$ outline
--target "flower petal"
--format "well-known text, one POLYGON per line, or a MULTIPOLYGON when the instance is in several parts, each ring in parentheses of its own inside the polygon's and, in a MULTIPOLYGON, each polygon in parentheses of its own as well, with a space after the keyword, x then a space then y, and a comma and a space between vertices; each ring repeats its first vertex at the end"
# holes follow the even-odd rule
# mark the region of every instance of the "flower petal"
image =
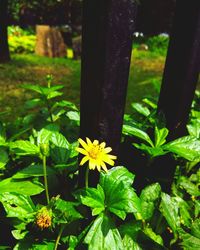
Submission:
POLYGON ((103 162, 102 161, 101 166, 105 172, 108 172, 108 170, 105 163, 103 162))
POLYGON ((110 147, 106 147, 105 149, 104 147, 104 152, 107 153, 111 152, 112 150, 112 148, 110 147))
POLYGON ((93 146, 94 144, 95 146, 99 144, 99 141, 98 140, 94 140, 93 142, 93 146))
POLYGON ((81 161, 80 164, 81 166, 85 164, 89 159, 89 157, 88 156, 84 156, 81 161))
POLYGON ((117 158, 117 156, 112 155, 108 154, 107 156, 111 159, 116 160, 117 158))
POLYGON ((89 169, 94 170, 96 166, 96 164, 94 160, 92 159, 90 159, 89 162, 89 169))
POLYGON ((81 145, 84 149, 88 151, 89 147, 85 141, 80 138, 78 140, 81 145))
POLYGON ((86 140, 89 147, 93 145, 91 141, 87 136, 86 139, 86 140))
POLYGON ((84 155, 88 155, 88 153, 85 149, 81 148, 76 148, 76 152, 77 151, 82 154, 84 155))
MULTIPOLYGON (((106 145, 105 141, 104 143, 103 141, 100 145, 101 148, 104 149, 106 145)), ((112 149, 111 148, 111 150, 112 150, 112 149)))
POLYGON ((105 162, 112 166, 114 166, 114 161, 107 157, 104 157, 103 160, 105 162))

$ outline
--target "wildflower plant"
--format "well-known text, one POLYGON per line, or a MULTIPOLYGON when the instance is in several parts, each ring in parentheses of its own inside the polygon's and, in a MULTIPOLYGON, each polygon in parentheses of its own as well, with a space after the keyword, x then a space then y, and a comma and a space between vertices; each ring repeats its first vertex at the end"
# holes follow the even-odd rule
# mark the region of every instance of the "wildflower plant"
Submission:
POLYGON ((61 87, 52 86, 53 77, 47 76, 47 87, 27 85, 23 86, 28 90, 32 90, 38 95, 25 104, 32 111, 12 124, 0 122, 0 229, 5 231, 5 237, 0 237, 0 249, 31 249, 43 250, 74 249, 105 250, 114 249, 118 250, 151 249, 165 250, 181 246, 185 250, 195 249, 199 249, 200 243, 199 228, 200 222, 199 217, 200 211, 199 194, 199 154, 200 150, 198 125, 195 121, 194 115, 199 113, 192 111, 192 122, 188 127, 190 136, 167 142, 168 131, 166 128, 157 126, 155 114, 139 105, 134 105, 145 118, 145 123, 139 119, 136 123, 129 116, 123 129, 124 137, 128 136, 138 140, 132 144, 153 159, 169 152, 174 155, 177 165, 172 187, 169 193, 163 191, 159 182, 153 182, 139 190, 135 189, 135 180, 134 165, 129 166, 129 170, 124 166, 114 166, 117 156, 111 154, 112 149, 103 142, 96 140, 78 138, 79 112, 75 105, 65 100, 53 99, 62 97, 61 87), (89 187, 88 182, 88 176, 89 170, 98 170, 100 178, 95 187, 89 187), (81 167, 86 167, 86 187, 79 189, 78 184, 78 174, 81 167), (148 126, 154 129, 154 139, 147 131, 148 126), (79 164, 79 153, 83 156, 79 164))

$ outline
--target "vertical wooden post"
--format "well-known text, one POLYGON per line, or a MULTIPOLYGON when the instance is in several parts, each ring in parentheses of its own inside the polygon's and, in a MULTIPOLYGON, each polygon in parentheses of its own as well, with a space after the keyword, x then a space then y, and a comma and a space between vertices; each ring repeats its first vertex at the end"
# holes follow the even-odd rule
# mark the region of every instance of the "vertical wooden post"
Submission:
POLYGON ((0 62, 2 63, 10 60, 9 48, 8 43, 8 36, 7 32, 8 18, 7 14, 8 8, 8 0, 1 0, 0 3, 0 62))
MULTIPOLYGON (((113 153, 117 154, 119 149, 124 110, 129 71, 131 53, 132 49, 132 37, 134 29, 136 13, 136 5, 134 0, 83 0, 83 21, 82 44, 81 96, 80 101, 81 122, 80 127, 80 136, 83 138, 88 137, 92 139, 96 138, 102 141, 106 141, 113 149, 113 153)), ((84 176, 82 171, 80 181, 84 176)))
POLYGON ((200 61, 200 0, 177 0, 176 5, 174 21, 171 34, 164 72, 158 105, 158 111, 163 113, 166 119, 166 124, 170 131, 170 135, 171 139, 181 136, 186 135, 186 126, 196 86, 198 80, 200 61))

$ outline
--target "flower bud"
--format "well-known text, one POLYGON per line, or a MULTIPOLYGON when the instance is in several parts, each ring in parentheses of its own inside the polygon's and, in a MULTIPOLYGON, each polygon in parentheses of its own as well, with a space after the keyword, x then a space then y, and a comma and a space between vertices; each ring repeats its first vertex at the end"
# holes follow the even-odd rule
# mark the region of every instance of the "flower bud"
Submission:
POLYGON ((48 228, 52 225, 52 210, 47 208, 48 207, 43 207, 37 212, 35 222, 38 227, 42 230, 48 228))
POLYGON ((48 156, 49 154, 49 144, 45 143, 41 143, 40 146, 40 151, 43 156, 48 156))

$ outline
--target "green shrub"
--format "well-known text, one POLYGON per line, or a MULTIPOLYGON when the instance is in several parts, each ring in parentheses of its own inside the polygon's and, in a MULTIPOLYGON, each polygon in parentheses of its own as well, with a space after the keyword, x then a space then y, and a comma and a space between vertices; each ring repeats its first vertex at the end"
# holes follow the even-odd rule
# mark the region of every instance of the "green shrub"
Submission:
POLYGON ((28 35, 16 36, 10 35, 8 40, 10 52, 13 53, 33 53, 35 48, 36 38, 36 36, 34 35, 28 35))

